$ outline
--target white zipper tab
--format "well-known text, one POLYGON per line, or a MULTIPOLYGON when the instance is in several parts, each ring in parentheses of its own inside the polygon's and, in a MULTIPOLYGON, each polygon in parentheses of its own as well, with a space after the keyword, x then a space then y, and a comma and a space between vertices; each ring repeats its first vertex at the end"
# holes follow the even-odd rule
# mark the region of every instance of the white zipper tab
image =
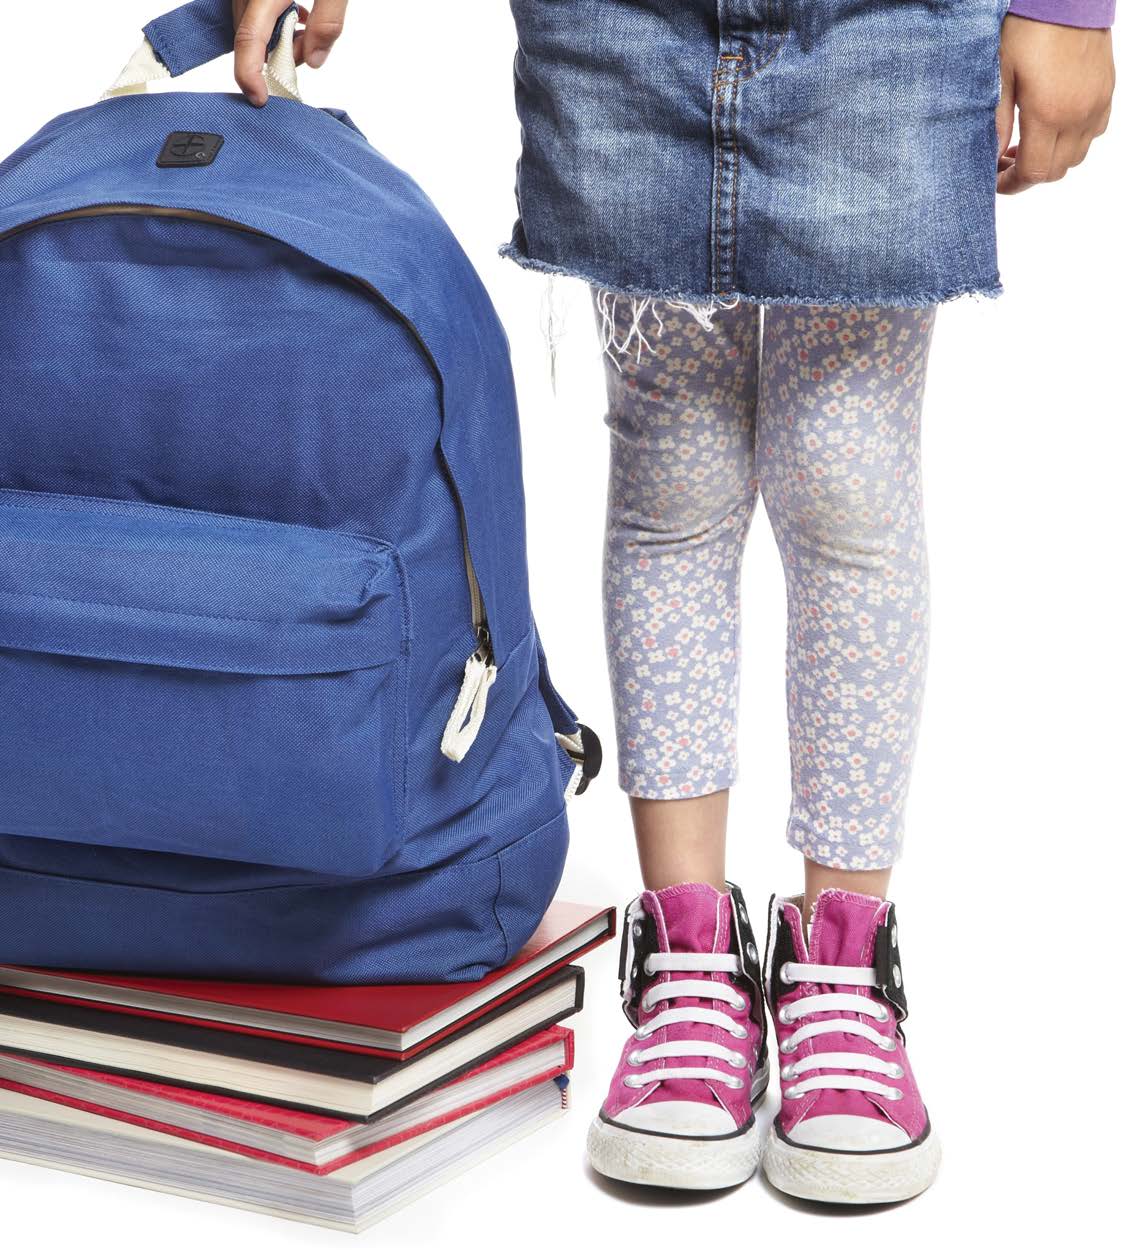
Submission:
POLYGON ((464 520, 462 530, 465 564, 470 593, 472 623, 477 643, 476 649, 466 662, 461 689, 444 731, 440 749, 447 758, 457 762, 463 759, 476 739, 485 715, 488 693, 497 676, 493 645, 486 617, 485 605, 475 572, 464 520))
POLYGON ((484 644, 480 643, 479 647, 466 661, 463 683, 443 734, 441 748, 443 755, 458 763, 465 757, 477 736, 485 715, 488 692, 496 679, 497 668, 484 644))

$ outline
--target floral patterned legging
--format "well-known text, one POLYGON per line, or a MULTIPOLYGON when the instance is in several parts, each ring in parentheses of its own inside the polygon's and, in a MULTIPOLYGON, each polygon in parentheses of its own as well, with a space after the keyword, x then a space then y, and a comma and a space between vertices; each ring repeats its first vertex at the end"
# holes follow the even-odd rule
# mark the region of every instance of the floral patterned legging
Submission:
POLYGON ((793 793, 787 840, 812 860, 843 869, 883 868, 897 859, 923 690, 928 630, 927 566, 920 480, 920 413, 935 309, 824 308, 734 306, 700 319, 680 307, 640 308, 641 338, 626 299, 609 303, 607 370, 611 461, 605 569, 606 632, 619 745, 621 786, 632 796, 667 799, 705 795, 732 785, 736 778, 741 559, 753 511, 761 493, 781 553, 788 590, 787 690, 793 793))

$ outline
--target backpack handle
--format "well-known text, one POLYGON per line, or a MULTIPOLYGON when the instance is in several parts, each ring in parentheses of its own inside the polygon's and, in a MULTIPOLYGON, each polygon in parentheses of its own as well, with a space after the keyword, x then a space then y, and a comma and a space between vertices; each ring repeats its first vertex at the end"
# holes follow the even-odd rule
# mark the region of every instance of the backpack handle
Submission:
MULTIPOLYGON (((102 98, 144 93, 151 82, 177 77, 232 52, 235 38, 231 0, 191 0, 178 8, 148 23, 143 29, 144 41, 102 98)), ((294 3, 279 18, 270 45, 265 75, 270 95, 300 101, 294 43, 294 36, 299 16, 297 7, 294 3)))

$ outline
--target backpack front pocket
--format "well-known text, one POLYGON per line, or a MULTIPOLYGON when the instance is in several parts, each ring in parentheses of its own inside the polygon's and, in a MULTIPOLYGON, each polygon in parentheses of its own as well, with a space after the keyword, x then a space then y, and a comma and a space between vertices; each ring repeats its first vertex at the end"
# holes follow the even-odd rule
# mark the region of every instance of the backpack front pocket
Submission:
POLYGON ((406 744, 405 705, 410 628, 404 572, 394 547, 374 537, 135 503, 0 490, 0 834, 208 857, 346 876, 365 876, 379 869, 402 837, 406 744))

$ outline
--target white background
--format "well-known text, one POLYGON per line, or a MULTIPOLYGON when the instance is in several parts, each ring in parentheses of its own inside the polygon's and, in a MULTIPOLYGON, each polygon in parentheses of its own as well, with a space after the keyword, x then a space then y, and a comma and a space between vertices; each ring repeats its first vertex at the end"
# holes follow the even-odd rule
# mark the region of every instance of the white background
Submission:
MULTIPOLYGON (((648 1237, 656 1247, 839 1238, 843 1247, 1042 1237, 1045 1245, 1093 1234, 1123 1215, 1135 1157, 1133 992, 1138 683, 1135 509, 1138 505, 1134 216, 1135 58, 1125 22, 1118 37, 1121 81, 1112 131, 1067 182, 1000 204, 1002 267, 1009 293, 998 302, 962 300, 941 312, 925 414, 926 481, 934 576, 933 661, 903 864, 895 876, 912 1010, 909 1047, 947 1154, 940 1180, 924 1198, 884 1212, 821 1213, 782 1198, 758 1179, 726 1195, 691 1198, 616 1190, 587 1172, 583 1140, 623 1036, 612 946, 591 956, 571 1116, 371 1231, 370 1242, 394 1246, 569 1246, 648 1237)), ((525 435, 533 598, 556 677, 573 706, 613 743, 598 596, 606 460, 602 376, 586 292, 562 283, 568 315, 554 396, 538 317, 544 280, 495 257, 511 226, 518 133, 512 98, 513 31, 506 0, 355 1, 347 36, 320 74, 304 74, 310 101, 347 108, 375 145, 424 184, 482 273, 513 341, 525 435)), ((8 1163, 0 1164, 0 1245, 265 1248, 345 1245, 342 1235, 8 1163)), ((729 871, 759 911, 767 894, 799 887, 800 864, 781 839, 789 791, 782 685, 783 586, 774 545, 759 515, 746 562, 743 778, 733 802, 729 871)), ((162 0, 47 0, 5 7, 0 151, 9 152, 53 115, 95 99, 138 43, 138 29, 162 0)), ((574 812, 574 842, 563 895, 622 905, 637 887, 636 857, 612 766, 574 812)), ((190 80, 192 89, 229 89, 220 64, 190 80)))

